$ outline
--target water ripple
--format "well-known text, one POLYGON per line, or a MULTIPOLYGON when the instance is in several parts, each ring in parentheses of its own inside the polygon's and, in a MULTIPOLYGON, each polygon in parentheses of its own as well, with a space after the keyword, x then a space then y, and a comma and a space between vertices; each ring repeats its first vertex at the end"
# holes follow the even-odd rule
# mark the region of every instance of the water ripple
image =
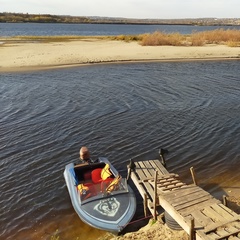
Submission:
MULTIPOLYGON (((122 175, 126 175, 126 166, 131 158, 135 160, 142 159, 156 158, 160 147, 169 149, 167 157, 167 165, 170 171, 178 173, 187 181, 189 177, 188 168, 194 165, 202 182, 211 182, 210 192, 218 191, 223 179, 229 178, 224 187, 229 187, 232 183, 240 180, 238 172, 240 153, 238 144, 240 136, 240 78, 239 61, 215 62, 203 62, 189 63, 144 63, 89 66, 80 68, 56 70, 46 72, 2 74, 0 81, 0 99, 1 103, 0 122, 0 184, 2 192, 0 200, 1 214, 0 239, 30 239, 51 236, 59 227, 61 234, 66 234, 67 228, 62 221, 71 219, 72 226, 78 229, 79 220, 72 208, 62 175, 64 167, 68 162, 78 162, 78 152, 81 145, 89 146, 93 157, 106 156, 111 160, 122 175)), ((86 232, 99 234, 98 230, 94 230, 81 223, 86 232)), ((85 234, 78 231, 77 235, 85 234)))

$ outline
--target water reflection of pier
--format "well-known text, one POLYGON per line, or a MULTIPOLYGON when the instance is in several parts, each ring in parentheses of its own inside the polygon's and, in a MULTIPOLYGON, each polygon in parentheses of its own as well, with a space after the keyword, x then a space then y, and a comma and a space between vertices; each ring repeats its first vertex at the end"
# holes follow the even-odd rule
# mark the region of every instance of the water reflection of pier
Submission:
POLYGON ((179 176, 173 173, 169 173, 164 166, 164 162, 161 163, 159 160, 147 160, 134 162, 135 167, 131 172, 130 176, 144 200, 144 207, 146 212, 147 207, 155 219, 159 213, 159 207, 162 207, 169 216, 189 234, 190 239, 210 239, 224 239, 235 240, 240 239, 240 216, 216 199, 210 194, 195 184, 196 182, 193 169, 191 169, 194 184, 187 185, 179 180, 179 176))

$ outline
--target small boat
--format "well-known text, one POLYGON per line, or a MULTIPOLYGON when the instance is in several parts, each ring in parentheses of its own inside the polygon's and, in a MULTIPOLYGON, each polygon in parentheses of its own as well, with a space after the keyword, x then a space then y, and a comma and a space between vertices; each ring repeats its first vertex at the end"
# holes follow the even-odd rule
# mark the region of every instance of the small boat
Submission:
POLYGON ((126 178, 122 178, 117 171, 106 158, 100 157, 96 163, 86 163, 75 165, 72 163, 66 165, 64 172, 64 176, 69 193, 72 204, 75 210, 83 222, 84 222, 93 227, 111 232, 116 234, 122 231, 126 225, 130 222, 134 215, 136 210, 136 199, 133 191, 127 183, 126 178))

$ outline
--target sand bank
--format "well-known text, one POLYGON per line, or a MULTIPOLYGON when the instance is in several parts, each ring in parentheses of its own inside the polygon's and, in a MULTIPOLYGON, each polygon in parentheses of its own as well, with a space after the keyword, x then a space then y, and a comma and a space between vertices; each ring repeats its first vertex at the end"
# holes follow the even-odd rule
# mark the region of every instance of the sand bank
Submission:
MULTIPOLYGON (((125 235, 117 237, 108 237, 107 238, 108 234, 105 235, 105 239, 118 240, 171 240, 187 240, 189 239, 189 235, 183 230, 173 230, 168 227, 166 223, 163 222, 163 215, 159 215, 158 219, 156 222, 152 219, 150 219, 149 223, 145 226, 137 231, 133 232, 126 233, 125 235)), ((238 215, 240 210, 239 208, 240 204, 240 200, 239 195, 237 196, 228 198, 228 204, 229 208, 235 210, 235 211, 238 215)))
POLYGON ((42 69, 64 67, 84 64, 101 63, 123 62, 132 61, 169 61, 192 60, 207 59, 205 60, 222 59, 235 59, 240 58, 240 47, 233 48, 222 45, 208 45, 200 47, 184 46, 142 46, 135 42, 112 41, 108 40, 84 39, 86 40, 81 40, 66 42, 51 42, 47 43, 31 42, 21 42, 17 43, 9 42, 0 45, 0 52, 1 56, 0 61, 0 72, 42 69))
POLYGON ((124 236, 114 237, 110 239, 112 240, 162 240, 188 240, 189 238, 188 234, 183 230, 174 230, 170 229, 162 220, 160 215, 157 221, 152 220, 151 218, 149 222, 147 225, 135 232, 125 234, 124 236))

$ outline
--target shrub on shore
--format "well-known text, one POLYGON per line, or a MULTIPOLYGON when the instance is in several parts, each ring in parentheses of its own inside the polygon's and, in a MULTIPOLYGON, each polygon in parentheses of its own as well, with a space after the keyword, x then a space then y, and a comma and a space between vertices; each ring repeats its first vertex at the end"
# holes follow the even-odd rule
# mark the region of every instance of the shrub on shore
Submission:
MULTIPOLYGON (((239 30, 235 30, 227 29, 229 30, 219 29, 215 29, 217 30, 199 32, 197 33, 193 33, 192 35, 192 39, 201 39, 204 45, 205 44, 227 44, 228 46, 228 42, 235 43, 240 42, 240 32, 239 30)), ((232 45, 234 45, 233 43, 232 45)))
POLYGON ((119 36, 114 36, 110 38, 113 40, 119 40, 128 42, 133 41, 140 41, 142 40, 142 36, 140 35, 117 35, 119 36))
POLYGON ((232 47, 235 47, 240 45, 240 31, 238 30, 233 30, 215 29, 217 30, 199 32, 195 32, 190 35, 186 36, 187 35, 182 35, 179 33, 174 33, 168 34, 161 32, 158 31, 151 34, 146 34, 142 36, 142 39, 140 43, 143 46, 160 46, 164 45, 177 46, 184 46, 188 45, 195 46, 202 46, 205 44, 225 44, 232 47))
POLYGON ((176 46, 180 46, 183 39, 183 35, 179 34, 181 33, 176 33, 168 34, 161 32, 157 31, 151 34, 146 34, 142 35, 141 45, 144 46, 158 46, 167 45, 176 46))

